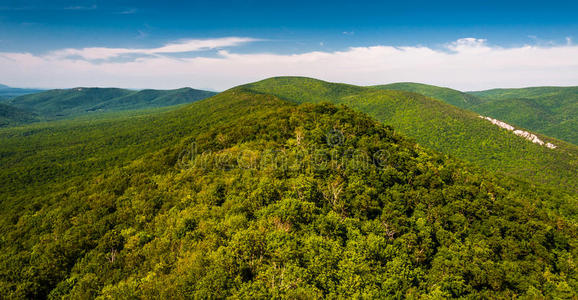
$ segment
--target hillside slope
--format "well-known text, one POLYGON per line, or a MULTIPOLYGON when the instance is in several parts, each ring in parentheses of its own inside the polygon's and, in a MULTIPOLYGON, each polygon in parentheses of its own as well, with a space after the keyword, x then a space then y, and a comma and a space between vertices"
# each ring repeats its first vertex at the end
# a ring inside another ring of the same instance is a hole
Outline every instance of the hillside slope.
POLYGON ((395 83, 386 85, 373 86, 373 88, 388 90, 397 90, 413 92, 444 101, 455 106, 477 112, 482 115, 487 116, 552 137, 557 138, 578 145, 578 87, 538 87, 518 89, 497 89, 467 93, 447 88, 415 83, 395 83))
POLYGON ((38 116, 35 114, 12 106, 0 103, 0 127, 19 124, 27 123, 32 122, 38 120, 38 116))
POLYGON ((541 133, 567 141, 572 143, 578 146, 578 87, 532 87, 534 88, 510 89, 498 89, 476 92, 470 92, 469 94, 485 99, 484 103, 470 108, 477 112, 495 117, 541 133))
POLYGON ((578 179, 575 175, 575 171, 578 167, 578 147, 561 141, 538 135, 541 140, 557 145, 557 149, 549 149, 520 137, 481 118, 476 114, 419 94, 401 91, 380 90, 375 88, 367 88, 331 83, 313 79, 297 77, 283 77, 269 79, 244 86, 255 91, 272 94, 284 99, 299 103, 308 102, 327 102, 345 104, 357 110, 368 114, 385 123, 393 126, 403 134, 415 139, 419 144, 466 160, 495 171, 501 171, 530 181, 562 187, 575 193, 578 188, 578 179))
POLYGON ((146 108, 160 107, 176 105, 193 102, 213 96, 217 93, 213 92, 200 90, 196 90, 191 88, 180 88, 182 89, 168 90, 155 90, 149 89, 140 91, 106 101, 104 101, 88 109, 88 111, 97 111, 124 110, 146 108))
POLYGON ((146 90, 136 91, 114 88, 73 88, 75 89, 56 90, 52 90, 40 93, 22 96, 5 101, 4 103, 20 108, 33 111, 48 118, 52 118, 74 116, 97 112, 106 112, 124 110, 131 110, 147 108, 161 107, 194 102, 214 95, 215 93, 211 92, 186 88, 174 90, 146 90))
POLYGON ((17 97, 5 102, 7 104, 20 108, 34 111, 46 116, 51 117, 66 116, 85 112, 86 108, 105 101, 124 96, 133 93, 132 91, 116 88, 75 88, 73 89, 67 89, 51 90, 39 93, 17 97))
POLYGON ((0 162, 5 167, 0 170, 0 293, 9 298, 248 298, 341 298, 466 297, 476 298, 549 297, 575 297, 578 284, 575 266, 577 257, 576 197, 493 174, 418 146, 388 127, 361 113, 328 104, 292 104, 270 95, 237 88, 169 112, 123 119, 50 123, 0 130, 0 162))
POLYGON ((384 90, 393 90, 413 92, 444 101, 445 102, 460 108, 469 109, 473 106, 483 103, 484 101, 476 96, 456 90, 448 88, 424 84, 407 82, 405 83, 397 83, 373 86, 371 87, 384 90))
POLYGON ((517 88, 493 89, 481 91, 472 91, 467 93, 481 98, 497 100, 502 99, 525 98, 550 98, 550 104, 569 102, 572 97, 575 97, 578 92, 578 87, 530 87, 526 88, 517 88))

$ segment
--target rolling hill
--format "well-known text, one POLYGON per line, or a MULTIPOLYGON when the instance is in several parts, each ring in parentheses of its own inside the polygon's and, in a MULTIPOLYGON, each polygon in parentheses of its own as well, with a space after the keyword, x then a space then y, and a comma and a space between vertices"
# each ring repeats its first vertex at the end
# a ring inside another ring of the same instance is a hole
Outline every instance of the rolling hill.
POLYGON ((578 87, 530 87, 526 88, 496 89, 467 92, 470 94, 487 99, 500 100, 518 98, 539 98, 550 99, 550 104, 565 103, 572 102, 571 98, 575 97, 578 92, 578 87))
POLYGON ((115 88, 75 88, 73 89, 68 89, 50 90, 45 92, 22 96, 11 99, 5 103, 16 107, 37 112, 48 117, 59 117, 83 113, 89 108, 96 104, 133 93, 132 91, 115 88))
POLYGON ((471 108, 472 110, 492 116, 544 134, 564 140, 572 143, 578 146, 578 87, 531 87, 533 88, 511 89, 498 89, 476 92, 470 92, 469 94, 485 99, 485 102, 477 106, 471 108))
POLYGON ((326 82, 314 79, 298 77, 278 77, 246 85, 245 88, 259 92, 271 94, 296 103, 312 102, 316 103, 327 102, 343 104, 374 117, 378 120, 393 126, 401 133, 416 140, 419 144, 479 165, 494 171, 501 171, 523 179, 566 188, 574 192, 578 189, 578 179, 575 175, 575 171, 578 167, 578 148, 574 145, 537 134, 541 140, 557 145, 557 149, 550 149, 538 144, 533 143, 480 117, 475 113, 457 108, 438 100, 415 93, 402 91, 382 90, 371 87, 367 88, 326 82))
POLYGON ((441 100, 455 106, 477 112, 482 115, 487 116, 549 136, 563 140, 578 145, 578 87, 538 87, 518 89, 498 89, 476 92, 470 92, 466 93, 452 89, 416 83, 395 83, 393 84, 374 86, 375 88, 387 90, 399 90, 413 92, 441 100))
POLYGON ((413 92, 444 101, 445 102, 460 108, 469 109, 473 106, 478 105, 485 101, 476 96, 453 89, 418 83, 404 82, 406 83, 397 83, 373 86, 371 87, 384 90, 393 90, 413 92))
MULTIPOLYGON (((0 294, 9 298, 252 298, 469 298, 576 298, 578 275, 575 266, 578 257, 575 195, 513 179, 424 148, 399 134, 396 129, 346 107, 329 104, 298 104, 255 89, 275 88, 275 93, 321 101, 329 97, 354 104, 370 99, 397 123, 403 125, 394 107, 405 104, 407 114, 418 108, 433 117, 427 105, 449 114, 451 123, 455 108, 416 94, 385 92, 306 79, 279 78, 225 91, 213 97, 156 114, 93 120, 69 120, 0 129, 0 198, 0 294)), ((492 131, 478 118, 477 128, 492 131)), ((458 111, 468 125, 468 115, 458 111)))
POLYGON ((36 89, 31 89, 15 88, 0 84, 0 100, 5 99, 13 98, 18 96, 35 93, 41 92, 44 90, 36 89))
POLYGON ((189 88, 185 88, 174 90, 145 90, 137 91, 114 88, 73 88, 75 89, 54 90, 17 97, 3 102, 22 109, 29 110, 50 119, 82 115, 97 112, 105 112, 169 106, 178 104, 189 103, 212 96, 214 92, 203 91, 189 88))
POLYGON ((216 94, 215 92, 197 90, 190 88, 180 88, 182 89, 170 90, 153 90, 149 89, 145 90, 141 90, 135 93, 132 93, 112 99, 104 101, 86 110, 88 111, 97 111, 124 110, 159 107, 169 106, 192 102, 210 97, 216 94))

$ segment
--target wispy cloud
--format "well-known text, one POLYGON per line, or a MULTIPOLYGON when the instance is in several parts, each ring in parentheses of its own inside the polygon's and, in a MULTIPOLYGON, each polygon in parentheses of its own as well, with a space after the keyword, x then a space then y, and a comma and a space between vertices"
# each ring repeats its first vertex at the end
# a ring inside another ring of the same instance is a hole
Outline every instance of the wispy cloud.
POLYGON ((257 39, 240 37, 225 37, 227 38, 209 39, 195 39, 183 40, 165 45, 157 48, 143 49, 119 48, 93 47, 89 48, 75 49, 71 48, 50 52, 47 56, 55 59, 78 58, 89 60, 104 60, 118 57, 122 55, 133 55, 137 54, 146 55, 155 55, 201 51, 220 48, 238 46, 242 44, 257 41, 257 39))
POLYGON ((119 12, 116 13, 118 14, 129 15, 137 13, 138 10, 135 8, 128 8, 130 9, 126 9, 119 12))
POLYGON ((148 37, 148 33, 143 30, 138 30, 137 33, 138 33, 136 37, 138 39, 142 39, 148 37))
POLYGON ((66 7, 63 9, 68 10, 95 10, 99 7, 95 4, 87 6, 72 6, 66 7))
POLYGON ((298 54, 246 53, 236 53, 234 47, 259 39, 230 37, 210 40, 186 40, 151 49, 93 48, 59 50, 45 55, 35 55, 28 53, 0 53, 0 82, 16 86, 59 87, 86 86, 118 86, 132 88, 172 88, 188 86, 221 90, 240 84, 273 76, 290 75, 309 76, 331 81, 365 85, 404 81, 412 81, 447 86, 464 90, 473 90, 497 87, 516 87, 540 85, 578 85, 578 45, 564 45, 544 46, 531 45, 509 48, 490 45, 483 39, 467 38, 448 43, 444 50, 421 46, 404 46, 379 45, 366 47, 354 47, 335 52, 317 51, 298 54), (166 54, 197 51, 204 49, 220 49, 217 57, 174 57, 166 54), (94 59, 107 59, 117 57, 126 53, 147 55, 130 61, 109 60, 95 64, 94 59), (73 54, 83 59, 71 58, 73 54))

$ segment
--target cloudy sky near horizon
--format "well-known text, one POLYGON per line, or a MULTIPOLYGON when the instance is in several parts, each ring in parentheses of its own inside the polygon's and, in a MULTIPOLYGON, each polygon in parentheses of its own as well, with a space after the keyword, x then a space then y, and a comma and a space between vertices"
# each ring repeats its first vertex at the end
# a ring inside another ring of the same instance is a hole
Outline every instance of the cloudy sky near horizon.
POLYGON ((222 91, 233 86, 274 76, 292 75, 313 77, 330 81, 367 85, 405 81, 420 82, 467 90, 477 90, 498 87, 518 87, 542 85, 578 85, 578 21, 578 1, 550 1, 546 4, 536 1, 481 1, 476 4, 449 1, 433 4, 426 1, 356 1, 319 1, 314 3, 295 1, 282 4, 270 1, 250 0, 172 2, 159 7, 156 1, 74 1, 0 0, 0 83, 18 87, 63 88, 82 86, 112 86, 130 88, 176 88, 185 86, 222 91))

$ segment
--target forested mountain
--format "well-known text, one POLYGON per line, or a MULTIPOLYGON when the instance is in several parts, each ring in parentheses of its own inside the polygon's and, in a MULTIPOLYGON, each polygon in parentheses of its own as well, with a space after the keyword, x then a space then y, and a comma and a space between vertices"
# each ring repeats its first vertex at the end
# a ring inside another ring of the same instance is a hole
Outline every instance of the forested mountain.
POLYGON ((469 109, 473 106, 483 103, 485 101, 476 96, 453 89, 418 83, 404 82, 406 83, 397 83, 373 86, 375 88, 385 90, 392 90, 407 91, 417 93, 440 100, 461 108, 469 109))
POLYGON ((493 89, 481 91, 477 91, 467 92, 470 94, 487 99, 495 100, 499 100, 519 98, 542 98, 551 100, 550 104, 559 103, 569 103, 571 98, 576 96, 578 92, 578 87, 529 87, 527 88, 493 89))
POLYGON ((578 87, 537 87, 518 89, 496 89, 484 91, 466 93, 447 88, 415 83, 395 83, 386 85, 374 86, 376 88, 390 90, 400 90, 414 92, 430 97, 438 99, 458 107, 474 111, 482 115, 487 116, 549 136, 556 138, 578 145, 578 87))
POLYGON ((402 91, 383 90, 331 83, 309 78, 295 77, 277 77, 244 86, 255 91, 272 94, 284 99, 298 103, 309 102, 327 102, 343 104, 374 117, 378 120, 392 126, 401 133, 416 140, 419 144, 479 165, 494 171, 501 171, 531 181, 561 187, 575 192, 578 187, 575 171, 578 167, 578 146, 538 135, 540 140, 554 144, 558 148, 552 149, 530 141, 479 117, 477 113, 460 109, 437 100, 420 94, 402 91))
POLYGON ((68 89, 50 90, 45 92, 22 96, 6 101, 5 103, 24 109, 40 112, 44 115, 49 116, 64 116, 86 112, 88 109, 96 104, 133 93, 133 91, 116 88, 76 88, 72 89, 68 89))
POLYGON ((210 97, 217 93, 189 88, 180 88, 182 89, 168 90, 151 90, 153 89, 142 90, 102 102, 88 109, 88 111, 117 110, 124 110, 146 108, 160 107, 169 106, 192 102, 210 97))
POLYGON ((32 122, 37 120, 38 116, 35 114, 12 106, 0 103, 0 127, 11 125, 15 125, 20 124, 32 122))
POLYGON ((533 88, 511 89, 498 89, 468 93, 485 99, 485 103, 470 109, 481 113, 505 120, 550 136, 558 138, 572 143, 578 146, 578 87, 531 87, 533 88))
MULTIPOLYGON (((575 298, 578 289, 577 256, 576 195, 492 173, 418 145, 399 134, 397 129, 346 107, 329 104, 294 104, 271 94, 250 90, 276 83, 275 93, 310 97, 310 101, 321 101, 327 94, 354 105, 370 94, 377 100, 395 98, 408 115, 416 112, 417 104, 449 110, 448 106, 413 93, 389 93, 304 79, 307 89, 291 79, 275 79, 250 86, 235 88, 208 99, 162 113, 124 118, 58 122, 0 129, 0 197, 0 294, 8 298, 49 298, 53 299, 118 298, 381 298, 458 297, 483 298, 575 298)), ((374 105, 393 109, 386 100, 374 105)), ((396 114, 388 114, 394 122, 403 125, 396 114)), ((481 119, 478 128, 486 129, 481 119)))
POLYGON ((49 119, 61 117, 75 116, 97 112, 106 112, 124 110, 130 110, 169 106, 178 104, 189 103, 212 96, 216 93, 188 88, 184 88, 175 90, 144 90, 138 91, 114 88, 73 88, 75 89, 54 90, 17 97, 9 100, 4 101, 4 103, 23 109, 33 111, 49 119))
POLYGON ((41 92, 44 90, 36 89, 31 89, 15 88, 1 84, 0 85, 0 100, 5 99, 11 98, 23 95, 41 92))

